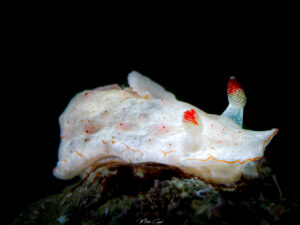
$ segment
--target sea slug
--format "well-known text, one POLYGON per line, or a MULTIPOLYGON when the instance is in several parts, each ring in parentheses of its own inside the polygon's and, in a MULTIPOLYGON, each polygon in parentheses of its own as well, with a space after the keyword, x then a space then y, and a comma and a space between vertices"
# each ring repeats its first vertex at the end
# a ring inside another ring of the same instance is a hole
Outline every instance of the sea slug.
POLYGON ((167 91, 161 86, 145 76, 133 71, 128 76, 129 87, 122 89, 116 84, 81 92, 73 98, 59 119, 61 130, 61 142, 59 148, 58 162, 53 172, 56 177, 62 179, 70 179, 77 175, 84 176, 95 163, 104 161, 117 160, 133 163, 148 162, 157 162, 177 166, 187 173, 197 176, 207 181, 215 183, 228 183, 238 181, 242 175, 247 178, 254 178, 258 176, 256 164, 264 155, 265 148, 279 129, 273 129, 266 131, 254 131, 242 129, 243 111, 246 101, 246 97, 238 81, 232 76, 229 81, 227 90, 229 105, 222 115, 209 114, 190 104, 177 100, 174 94, 167 91))

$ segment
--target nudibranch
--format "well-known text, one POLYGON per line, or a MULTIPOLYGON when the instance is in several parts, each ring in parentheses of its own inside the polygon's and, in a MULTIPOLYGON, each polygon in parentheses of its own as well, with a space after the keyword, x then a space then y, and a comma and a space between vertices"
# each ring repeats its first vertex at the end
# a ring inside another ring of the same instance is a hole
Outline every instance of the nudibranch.
POLYGON ((53 172, 56 177, 62 179, 70 179, 77 175, 85 176, 96 163, 117 160, 131 163, 152 162, 162 163, 177 166, 185 172, 213 183, 229 183, 238 181, 242 175, 247 178, 254 178, 258 176, 256 164, 263 157, 265 148, 279 129, 273 129, 266 131, 254 131, 242 129, 243 111, 246 101, 246 97, 238 81, 233 77, 229 79, 227 90, 229 104, 226 110, 220 116, 207 113, 190 104, 177 100, 174 94, 167 91, 161 86, 145 76, 133 71, 128 76, 129 87, 121 88, 115 84, 81 92, 73 98, 59 119, 61 130, 61 142, 59 148, 58 162, 53 172))

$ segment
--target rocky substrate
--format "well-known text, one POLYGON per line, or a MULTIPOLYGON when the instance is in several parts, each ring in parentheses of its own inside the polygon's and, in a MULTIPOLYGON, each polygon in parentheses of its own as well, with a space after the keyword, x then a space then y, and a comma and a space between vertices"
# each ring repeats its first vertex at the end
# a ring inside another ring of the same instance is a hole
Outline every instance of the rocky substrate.
POLYGON ((35 203, 26 211, 20 214, 12 224, 35 224, 39 225, 44 224, 88 225, 93 224, 223 224, 249 224, 253 225, 258 224, 263 225, 272 224, 299 224, 298 206, 295 202, 291 202, 282 193, 276 177, 268 167, 260 164, 260 179, 249 181, 241 180, 238 184, 224 185, 212 185, 184 173, 178 168, 157 163, 147 163, 131 164, 116 162, 112 162, 99 165, 81 182, 65 189, 62 193, 50 196, 35 203))

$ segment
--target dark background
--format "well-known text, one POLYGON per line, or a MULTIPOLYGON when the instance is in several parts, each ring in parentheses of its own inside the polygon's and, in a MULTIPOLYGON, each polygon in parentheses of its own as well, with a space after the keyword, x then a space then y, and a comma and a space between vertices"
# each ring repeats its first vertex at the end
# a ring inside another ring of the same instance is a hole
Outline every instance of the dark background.
POLYGON ((292 43, 293 35, 287 28, 281 27, 285 37, 279 36, 278 26, 269 24, 267 30, 259 28, 255 34, 242 29, 234 30, 227 28, 214 34, 203 35, 202 28, 193 27, 180 30, 175 26, 166 24, 160 29, 144 29, 144 24, 134 29, 112 26, 106 30, 100 25, 93 27, 75 23, 46 21, 40 22, 36 19, 28 21, 18 20, 8 34, 4 64, 6 68, 2 82, 3 90, 2 98, 4 105, 3 111, 8 115, 3 118, 3 129, 6 134, 5 141, 10 147, 2 147, 4 167, 2 183, 5 188, 2 204, 6 207, 5 214, 10 220, 31 203, 43 197, 60 192, 66 186, 74 182, 58 180, 51 174, 57 160, 57 151, 60 140, 58 118, 74 95, 80 91, 114 83, 127 84, 127 74, 134 69, 151 78, 176 95, 178 99, 188 102, 209 113, 221 114, 227 106, 226 84, 230 76, 234 75, 240 81, 248 98, 244 116, 244 127, 254 130, 266 130, 279 127, 279 132, 267 147, 266 158, 271 161, 284 194, 286 189, 292 189, 295 196, 297 196, 299 159, 299 149, 297 131, 299 108, 298 91, 299 61, 295 55, 297 51, 292 43))

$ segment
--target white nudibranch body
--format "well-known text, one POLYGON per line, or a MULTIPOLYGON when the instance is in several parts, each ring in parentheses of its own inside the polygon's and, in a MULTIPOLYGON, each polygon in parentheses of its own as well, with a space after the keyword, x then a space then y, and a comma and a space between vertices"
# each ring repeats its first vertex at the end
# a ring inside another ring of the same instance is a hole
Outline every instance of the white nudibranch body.
POLYGON ((175 96, 148 78, 136 72, 131 72, 128 77, 129 88, 122 89, 117 85, 111 85, 79 93, 71 101, 59 119, 62 139, 59 149, 59 160, 53 172, 56 177, 62 179, 70 179, 77 175, 84 176, 94 163, 112 160, 120 160, 132 163, 149 162, 158 162, 177 166, 186 172, 199 177, 210 182, 219 183, 237 182, 243 174, 247 178, 254 178, 258 176, 256 168, 257 161, 263 157, 265 148, 273 136, 277 133, 278 129, 274 129, 267 131, 254 131, 242 129, 243 108, 246 102, 246 97, 238 82, 232 77, 228 84, 228 92, 229 106, 220 116, 207 113, 190 104, 177 100, 175 96))

